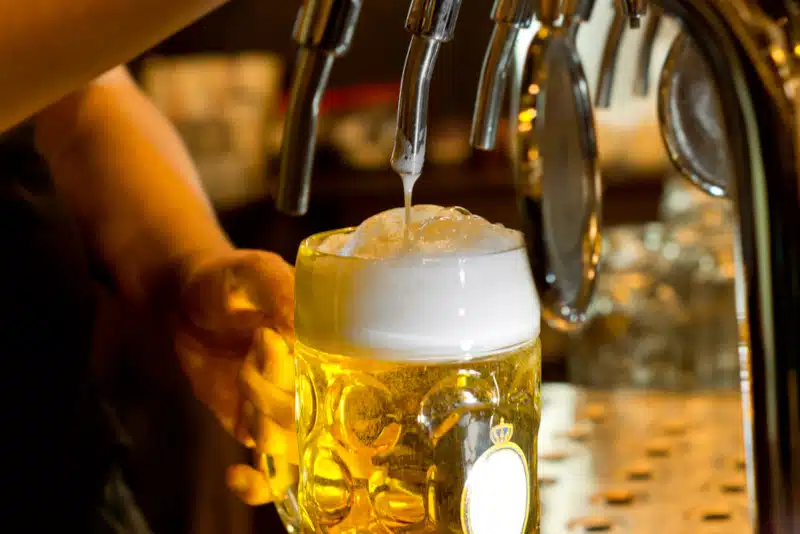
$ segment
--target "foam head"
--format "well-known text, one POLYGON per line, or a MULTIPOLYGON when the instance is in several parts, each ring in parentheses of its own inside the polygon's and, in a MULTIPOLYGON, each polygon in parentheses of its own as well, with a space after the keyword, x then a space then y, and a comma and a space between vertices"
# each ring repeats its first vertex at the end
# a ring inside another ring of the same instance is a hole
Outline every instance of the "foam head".
POLYGON ((404 208, 386 211, 367 219, 357 228, 314 235, 302 244, 297 260, 297 302, 296 325, 299 340, 319 350, 351 356, 412 361, 418 360, 470 358, 505 349, 533 339, 539 335, 540 310, 521 234, 488 221, 461 208, 446 208, 430 205, 413 206, 410 215, 410 242, 404 238, 404 208))

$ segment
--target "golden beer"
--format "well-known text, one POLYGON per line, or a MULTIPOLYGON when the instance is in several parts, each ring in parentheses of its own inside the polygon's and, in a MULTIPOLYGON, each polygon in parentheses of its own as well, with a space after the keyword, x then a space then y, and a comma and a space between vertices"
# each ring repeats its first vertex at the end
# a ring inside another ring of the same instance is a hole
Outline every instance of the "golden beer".
POLYGON ((297 261, 296 415, 300 460, 298 500, 302 532, 338 534, 399 533, 538 534, 539 512, 536 470, 536 440, 540 415, 540 347, 534 299, 524 250, 507 251, 508 257, 485 255, 480 258, 365 260, 320 252, 320 244, 332 235, 349 233, 349 229, 314 236, 302 244, 297 261), (487 284, 496 277, 505 277, 493 287, 487 284), (496 346, 509 338, 515 344, 496 346))

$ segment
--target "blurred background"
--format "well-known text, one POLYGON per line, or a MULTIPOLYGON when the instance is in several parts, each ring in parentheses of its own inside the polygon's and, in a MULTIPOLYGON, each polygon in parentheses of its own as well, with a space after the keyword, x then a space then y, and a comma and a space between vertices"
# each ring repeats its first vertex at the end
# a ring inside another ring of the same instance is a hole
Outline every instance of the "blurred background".
MULTIPOLYGON (((274 250, 292 263, 301 239, 317 231, 353 225, 378 212, 402 204, 402 186, 389 167, 400 78, 409 38, 404 29, 407 1, 365 1, 351 51, 336 63, 322 109, 310 213, 301 219, 278 215, 273 206, 283 115, 296 49, 290 35, 299 3, 236 0, 135 60, 130 67, 143 87, 178 128, 193 156, 223 224, 237 246, 274 250)), ((656 120, 654 90, 648 98, 633 97, 633 70, 641 33, 626 33, 610 109, 596 111, 604 186, 605 255, 591 321, 583 333, 567 338, 544 328, 544 380, 574 382, 591 389, 618 386, 680 390, 699 388, 735 388, 738 371, 733 293, 734 251, 730 209, 726 201, 708 198, 678 176, 665 155, 656 120)), ((130 357, 131 365, 116 372, 118 402, 131 445, 130 480, 155 533, 262 533, 283 531, 272 506, 250 509, 237 502, 224 487, 224 467, 248 457, 192 398, 185 385, 163 375, 154 376, 133 362, 163 354, 159 334, 131 327, 128 335, 108 343, 130 357)), ((457 205, 511 227, 519 227, 505 137, 494 153, 473 153, 468 139, 478 76, 491 29, 490 0, 463 3, 454 41, 442 48, 431 91, 427 167, 414 192, 414 202, 457 205)), ((611 2, 599 2, 578 43, 590 85, 594 87, 604 39, 611 17, 611 2)), ((665 23, 656 41, 650 76, 653 87, 676 29, 665 23)))

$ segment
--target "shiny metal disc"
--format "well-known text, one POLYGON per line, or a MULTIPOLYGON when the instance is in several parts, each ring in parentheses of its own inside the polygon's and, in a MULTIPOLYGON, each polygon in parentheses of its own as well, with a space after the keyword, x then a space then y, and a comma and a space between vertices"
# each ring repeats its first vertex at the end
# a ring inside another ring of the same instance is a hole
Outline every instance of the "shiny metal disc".
POLYGON ((681 33, 671 46, 659 81, 658 112, 661 132, 670 158, 680 172, 709 194, 716 196, 726 196, 731 173, 729 146, 725 132, 724 119, 718 97, 718 89, 705 61, 687 35, 681 33))
POLYGON ((523 169, 529 169, 528 182, 522 190, 523 212, 527 219, 528 231, 535 236, 529 238, 529 248, 535 279, 543 306, 543 316, 556 330, 569 331, 580 325, 592 294, 599 255, 601 193, 594 119, 588 87, 579 58, 566 32, 558 30, 532 48, 528 58, 528 93, 534 83, 536 98, 522 98, 530 107, 523 105, 520 111, 520 125, 525 129, 521 118, 535 116, 533 130, 521 145, 527 147, 523 169))

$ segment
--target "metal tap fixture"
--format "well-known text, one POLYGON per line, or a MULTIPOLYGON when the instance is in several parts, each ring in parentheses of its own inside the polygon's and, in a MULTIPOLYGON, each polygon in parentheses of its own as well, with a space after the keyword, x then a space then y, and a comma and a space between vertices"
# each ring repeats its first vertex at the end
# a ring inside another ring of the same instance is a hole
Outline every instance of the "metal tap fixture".
POLYGON ((413 0, 406 21, 406 28, 412 35, 403 70, 397 116, 397 126, 394 146, 391 158, 391 166, 398 174, 417 176, 421 173, 424 163, 427 133, 427 113, 430 83, 441 43, 452 41, 461 0, 413 0))
POLYGON ((520 29, 530 27, 534 14, 534 4, 532 0, 496 0, 492 12, 492 18, 495 23, 490 42, 486 52, 482 69, 474 112, 471 135, 471 143, 474 147, 485 150, 492 150, 495 146, 500 115, 507 83, 508 72, 520 29))
POLYGON ((328 79, 335 59, 347 51, 351 43, 361 6, 361 0, 305 0, 298 13, 293 34, 295 40, 300 46, 291 85, 290 101, 282 141, 280 173, 280 186, 277 199, 277 209, 289 214, 301 215, 307 212, 316 140, 316 133, 320 101, 327 85, 328 79))
POLYGON ((542 0, 538 6, 537 18, 541 23, 528 52, 519 88, 511 94, 517 140, 514 155, 518 196, 525 220, 529 254, 545 320, 558 330, 571 330, 581 323, 592 295, 599 256, 601 189, 595 126, 588 86, 574 42, 579 25, 590 17, 595 0, 560 2, 556 0, 542 0))
POLYGON ((643 18, 647 11, 647 0, 620 0, 621 12, 627 18, 630 29, 636 29, 640 27, 642 18, 643 18))
POLYGON ((661 27, 662 18, 660 12, 655 8, 651 8, 644 30, 643 42, 640 48, 635 72, 633 92, 636 96, 643 97, 648 96, 649 88, 651 64, 655 42, 661 27))
MULTIPOLYGON (((663 16, 677 19, 684 32, 671 50, 659 87, 659 119, 670 157, 679 169, 711 194, 726 194, 734 201, 738 218, 737 310, 740 323, 741 381, 752 517, 757 534, 795 534, 800 532, 800 306, 800 128, 800 19, 795 2, 759 0, 650 0, 663 16)), ((564 203, 573 194, 544 187, 548 174, 574 177, 563 185, 573 189, 581 172, 560 170, 547 159, 565 162, 586 159, 587 152, 565 161, 543 143, 557 137, 568 139, 563 121, 549 121, 548 91, 571 96, 575 110, 581 110, 585 83, 576 75, 566 89, 563 77, 539 76, 531 95, 530 60, 542 54, 542 40, 534 38, 519 92, 522 101, 516 125, 517 144, 536 156, 535 166, 517 165, 517 180, 525 183, 537 167, 541 176, 540 206, 555 205, 575 213, 577 204, 564 203), (525 109, 535 109, 536 145, 530 145, 530 115, 525 109)), ((590 288, 593 271, 581 268, 581 256, 558 253, 592 237, 592 225, 585 225, 583 241, 565 232, 550 232, 545 224, 537 226, 542 212, 523 210, 535 235, 528 238, 539 295, 546 295, 554 283, 561 294, 575 287, 590 288), (570 260, 571 270, 554 265, 555 277, 537 277, 536 268, 543 247, 553 265, 558 257, 570 260)), ((609 105, 612 79, 626 18, 644 12, 643 3, 621 2, 609 33, 601 68, 597 105, 609 105)), ((575 113, 569 127, 582 133, 572 133, 575 148, 594 135, 586 113, 575 113)), ((523 198, 534 196, 522 189, 523 198)), ((583 176, 592 167, 585 163, 583 176)))

